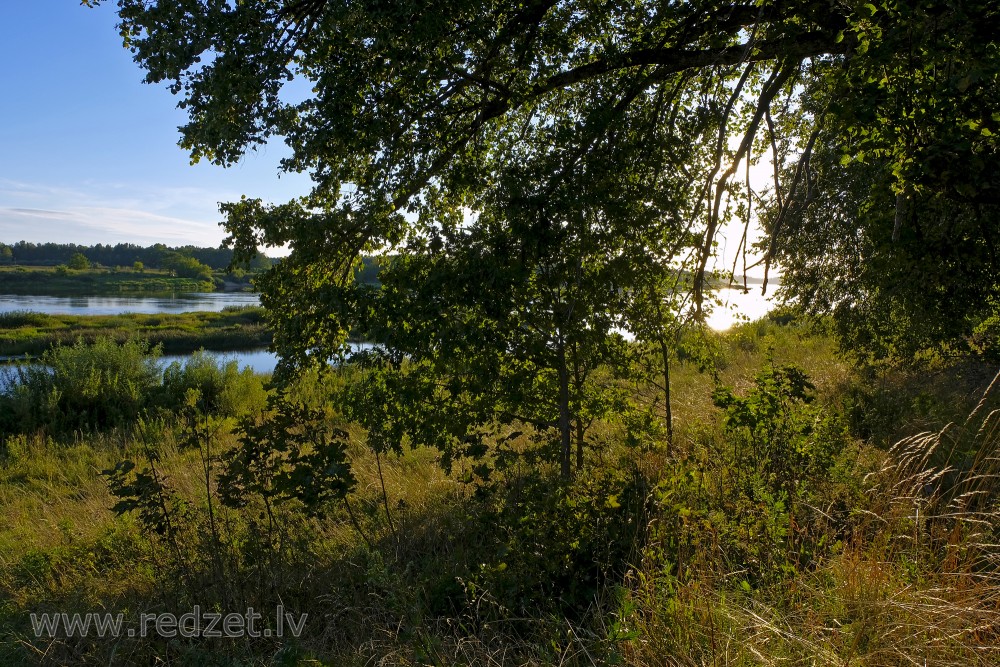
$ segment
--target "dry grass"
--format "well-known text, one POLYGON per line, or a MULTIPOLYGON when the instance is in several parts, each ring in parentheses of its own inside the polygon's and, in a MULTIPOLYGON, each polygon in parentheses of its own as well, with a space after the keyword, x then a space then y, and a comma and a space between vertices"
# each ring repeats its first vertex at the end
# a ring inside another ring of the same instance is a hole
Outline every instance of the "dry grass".
POLYGON ((684 584, 650 571, 638 574, 634 593, 643 604, 634 618, 642 637, 629 646, 629 663, 640 665, 972 665, 1000 664, 1000 503, 1000 456, 1000 410, 988 411, 989 391, 965 422, 902 439, 890 451, 880 454, 881 462, 865 481, 867 505, 855 508, 855 521, 841 548, 812 571, 803 571, 781 582, 780 588, 743 595, 722 584, 726 573, 706 570, 684 584))

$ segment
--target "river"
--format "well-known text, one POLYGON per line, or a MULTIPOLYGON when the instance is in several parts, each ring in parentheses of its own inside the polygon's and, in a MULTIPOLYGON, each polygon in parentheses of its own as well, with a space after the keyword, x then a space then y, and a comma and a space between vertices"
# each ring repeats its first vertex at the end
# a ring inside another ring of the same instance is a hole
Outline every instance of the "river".
POLYGON ((727 288, 718 290, 715 294, 722 304, 716 306, 705 320, 710 328, 720 331, 724 331, 741 322, 758 320, 763 317, 777 305, 772 299, 778 285, 773 284, 769 285, 767 296, 761 294, 761 285, 749 285, 749 289, 745 291, 741 288, 727 288))
POLYGON ((256 293, 238 292, 220 292, 216 293, 182 293, 166 296, 45 296, 23 295, 0 295, 0 313, 15 311, 29 311, 48 314, 85 315, 116 315, 126 313, 157 314, 174 314, 198 311, 218 312, 229 306, 259 306, 259 297, 256 293))
MULTIPOLYGON (((229 293, 185 293, 168 296, 58 296, 0 295, 0 313, 15 311, 29 311, 50 314, 97 315, 114 315, 126 313, 156 314, 160 313, 173 314, 197 311, 207 311, 218 312, 229 306, 259 305, 259 297, 256 293, 233 292, 229 293)), ((716 307, 708 319, 709 326, 717 330, 728 329, 745 317, 754 320, 764 316, 774 305, 769 297, 761 296, 759 285, 752 285, 747 293, 740 289, 722 289, 717 294, 724 305, 716 307)), ((773 294, 773 287, 768 291, 773 294)))
MULTIPOLYGON (((220 311, 229 306, 259 305, 259 296, 254 293, 233 292, 229 293, 187 293, 168 296, 61 296, 0 295, 0 313, 14 311, 30 311, 51 314, 99 315, 113 315, 125 313, 166 314, 199 311, 220 311)), ((708 325, 717 330, 726 330, 746 318, 753 320, 762 317, 774 306, 769 297, 762 296, 758 285, 745 292, 739 289, 722 289, 717 294, 723 304, 714 309, 708 319, 708 325)), ((237 361, 241 368, 248 366, 258 373, 271 373, 277 362, 275 354, 265 349, 209 353, 221 359, 237 361)), ((186 359, 190 355, 174 355, 161 358, 165 365, 173 361, 186 359)), ((0 378, 0 387, 4 384, 0 378)))
MULTIPOLYGON (((255 373, 266 374, 272 373, 277 363, 277 357, 274 353, 264 349, 239 351, 206 351, 207 354, 223 363, 235 360, 241 369, 248 367, 252 369, 255 373)), ((17 382, 16 366, 22 363, 12 359, 0 359, 0 393, 17 382)), ((158 360, 160 367, 164 369, 173 362, 185 362, 192 357, 189 353, 185 355, 163 355, 158 360)), ((363 342, 350 342, 348 348, 353 352, 372 348, 372 344, 363 342)))

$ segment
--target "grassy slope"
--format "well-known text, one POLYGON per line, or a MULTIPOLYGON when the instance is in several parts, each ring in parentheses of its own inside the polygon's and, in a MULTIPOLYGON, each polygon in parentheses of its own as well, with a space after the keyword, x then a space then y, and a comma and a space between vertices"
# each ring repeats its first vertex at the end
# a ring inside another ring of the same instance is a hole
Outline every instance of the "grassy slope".
POLYGON ((0 314, 0 356, 38 355, 56 344, 71 344, 81 338, 89 342, 99 337, 110 337, 116 340, 138 337, 149 341, 151 345, 162 345, 164 354, 181 354, 201 349, 224 350, 252 349, 268 345, 271 340, 270 332, 264 323, 263 308, 244 308, 219 312, 198 312, 178 314, 130 314, 99 316, 53 315, 19 312, 0 314))
MULTIPOLYGON (((817 562, 773 572, 772 578, 750 584, 735 557, 741 543, 766 542, 766 534, 726 535, 740 526, 710 512, 711 499, 700 499, 690 481, 709 472, 723 476, 720 413, 711 403, 712 378, 683 363, 674 370, 677 454, 621 448, 616 425, 596 426, 594 459, 607 465, 576 484, 573 497, 599 499, 604 477, 634 465, 649 488, 643 540, 635 545, 626 573, 604 585, 588 612, 577 618, 505 608, 514 599, 495 586, 558 571, 558 563, 498 553, 515 524, 496 524, 469 488, 438 468, 435 452, 419 449, 376 461, 354 429, 352 452, 359 484, 351 499, 368 547, 339 508, 317 522, 278 509, 282 558, 261 543, 267 524, 257 505, 238 512, 216 509, 231 538, 222 554, 225 579, 212 574, 199 451, 181 446, 169 415, 121 433, 54 440, 43 435, 10 437, 0 452, 0 624, 9 634, 0 637, 0 663, 77 664, 167 664, 468 664, 801 665, 995 664, 998 634, 996 564, 982 558, 981 544, 996 541, 972 524, 956 533, 948 509, 923 492, 926 480, 912 458, 855 441, 844 454, 844 474, 820 493, 829 500, 797 530, 835 542, 817 562), (26 620, 27 611, 123 610, 131 620, 141 611, 188 610, 193 603, 242 610, 246 600, 265 610, 278 602, 311 615, 304 640, 34 640, 26 620), (143 442, 155 444, 171 484, 196 515, 180 538, 182 567, 164 544, 142 533, 133 518, 113 518, 112 500, 98 472, 125 457, 139 457, 143 442), (382 507, 386 500, 393 511, 391 526, 382 507), (913 520, 915 506, 923 509, 921 523, 913 520), (842 516, 845 520, 825 522, 821 515, 842 516)), ((861 384, 834 354, 831 341, 790 328, 751 324, 721 339, 719 380, 745 393, 752 375, 769 362, 798 364, 812 376, 822 401, 881 438, 950 420, 970 410, 988 378, 980 368, 939 368, 934 375, 894 375, 861 384), (946 384, 957 372, 964 380, 946 384)), ((491 503, 507 504, 530 477, 515 477, 491 503)), ((559 524, 535 531, 543 555, 559 537, 559 524)), ((215 452, 235 445, 228 422, 220 429, 215 452)), ((304 400, 317 401, 323 387, 313 384, 301 390, 304 400)), ((344 370, 333 382, 348 381, 344 370)))

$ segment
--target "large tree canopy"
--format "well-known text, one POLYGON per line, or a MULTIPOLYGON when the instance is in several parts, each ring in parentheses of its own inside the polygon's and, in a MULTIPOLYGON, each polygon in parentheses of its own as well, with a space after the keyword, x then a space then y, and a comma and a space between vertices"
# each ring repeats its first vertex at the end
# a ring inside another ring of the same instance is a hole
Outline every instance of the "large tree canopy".
MULTIPOLYGON (((222 206, 237 250, 250 255, 260 244, 290 245, 293 254, 264 281, 265 301, 294 314, 277 322, 277 346, 292 363, 333 355, 346 334, 365 320, 372 300, 349 280, 361 252, 460 257, 467 242, 514 261, 531 272, 586 264, 606 282, 588 287, 655 301, 655 309, 620 303, 622 317, 648 316, 685 281, 699 310, 718 229, 734 213, 749 222, 763 210, 769 235, 761 250, 767 266, 776 258, 812 277, 817 262, 832 266, 818 286, 793 279, 793 297, 863 313, 868 295, 887 293, 877 282, 852 282, 850 299, 838 297, 839 248, 857 248, 853 261, 865 267, 869 250, 856 237, 879 238, 880 262, 892 265, 897 251, 942 275, 941 299, 957 286, 946 267, 971 254, 987 268, 974 273, 984 295, 959 303, 974 320, 996 291, 994 239, 1000 186, 997 151, 1000 9, 990 0, 829 0, 641 2, 535 1, 514 3, 341 0, 118 0, 122 36, 152 83, 167 81, 189 114, 180 142, 193 156, 226 166, 273 137, 282 137, 293 151, 283 168, 311 173, 316 187, 306 199, 273 206, 251 198, 222 206), (774 183, 764 192, 752 192, 739 167, 766 154, 775 162, 774 183), (920 208, 929 200, 939 220, 957 217, 969 224, 925 234, 920 208), (576 255, 568 262, 550 260, 555 250, 576 255)), ((617 321, 632 332, 650 331, 649 321, 617 321)), ((957 333, 943 326, 938 337, 957 333)))

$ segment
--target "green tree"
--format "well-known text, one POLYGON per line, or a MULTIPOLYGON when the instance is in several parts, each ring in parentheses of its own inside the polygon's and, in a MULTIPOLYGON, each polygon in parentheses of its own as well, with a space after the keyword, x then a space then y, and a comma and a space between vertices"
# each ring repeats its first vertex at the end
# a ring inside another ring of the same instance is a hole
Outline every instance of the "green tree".
POLYGON ((247 269, 254 272, 263 271, 269 269, 272 264, 272 260, 263 253, 257 252, 247 265, 247 269))
POLYGON ((208 281, 212 280, 212 272, 210 267, 193 258, 177 253, 167 253, 162 261, 163 267, 173 272, 179 277, 186 278, 190 278, 202 281, 208 281))
POLYGON ((136 260, 133 264, 133 270, 140 273, 144 272, 145 266, 142 261, 136 260))
POLYGON ((786 197, 771 201, 765 217, 770 236, 765 252, 784 266, 784 294, 812 313, 831 314, 843 345, 865 361, 908 361, 927 349, 984 349, 978 334, 996 315, 1000 292, 996 240, 1000 219, 996 133, 1000 128, 998 73, 1000 66, 994 38, 982 32, 997 22, 996 10, 983 3, 916 3, 879 9, 868 21, 873 26, 882 15, 900 20, 895 30, 886 26, 867 33, 859 46, 867 56, 850 62, 812 81, 800 100, 804 112, 824 121, 811 131, 803 160, 788 160, 790 145, 779 151, 786 197))
POLYGON ((361 284, 357 291, 370 299, 365 330, 387 347, 384 353, 369 353, 367 361, 380 376, 375 394, 370 386, 352 389, 346 402, 348 413, 375 433, 383 422, 399 424, 381 439, 381 449, 398 449, 405 435, 414 443, 435 445, 451 458, 486 455, 486 440, 499 442, 526 425, 534 428, 565 479, 584 466, 587 431, 594 420, 628 408, 623 393, 601 368, 604 364, 623 368, 628 347, 618 330, 623 293, 610 287, 620 266, 608 261, 601 248, 570 225, 551 225, 560 238, 551 245, 519 237, 504 219, 488 219, 485 213, 474 227, 444 231, 432 241, 439 249, 430 255, 418 247, 399 255, 384 275, 380 289, 361 284))
POLYGON ((82 253, 76 252, 70 258, 67 263, 68 268, 76 270, 84 270, 90 268, 91 264, 89 260, 82 253))
MULTIPOLYGON (((230 166, 251 149, 281 135, 292 150, 283 167, 311 173, 315 186, 309 197, 273 207, 250 197, 221 206, 239 262, 255 258, 261 246, 289 246, 292 253, 256 282, 272 318, 283 371, 338 356, 350 332, 365 332, 384 346, 389 374, 376 385, 402 425, 403 391, 441 398, 440 386, 459 377, 471 380, 446 392, 475 418, 445 429, 457 443, 505 405, 542 407, 541 395, 555 396, 562 471, 567 473, 567 425, 585 419, 586 380, 573 387, 571 367, 594 368, 610 360, 618 327, 659 349, 665 393, 677 324, 701 313, 718 231, 733 215, 750 224, 764 199, 769 237, 761 249, 767 270, 775 259, 796 266, 786 244, 829 170, 813 169, 813 156, 829 146, 843 147, 838 160, 872 166, 883 192, 864 192, 864 180, 852 181, 859 203, 846 216, 839 241, 850 244, 854 229, 869 223, 891 239, 908 234, 905 203, 917 196, 983 208, 982 228, 964 227, 977 247, 988 248, 995 233, 996 138, 999 9, 988 0, 816 3, 633 2, 417 3, 192 0, 183 3, 118 0, 122 34, 151 82, 167 82, 190 116, 180 139, 193 158, 230 166), (770 193, 753 192, 739 169, 768 152, 778 164, 770 193), (379 273, 384 291, 354 281, 365 254, 400 254, 379 273), (282 87, 296 78, 313 93, 290 103, 282 87), (530 364, 539 371, 529 391, 515 379, 530 364), (475 375, 461 371, 470 359, 482 361, 475 375)), ((838 272, 836 245, 812 245, 838 272)), ((925 256, 950 256, 937 244, 924 242, 925 256)), ((388 447, 407 434, 403 426, 382 438, 388 447)), ((954 308, 951 320, 963 323, 968 309, 954 308)), ((547 423, 554 418, 517 411, 520 416, 547 423)), ((926 308, 920 318, 941 315, 926 308)))
MULTIPOLYGON (((311 171, 317 184, 309 200, 267 211, 250 200, 225 207, 234 241, 247 258, 255 255, 259 243, 285 244, 325 265, 329 278, 347 276, 360 253, 393 247, 422 227, 400 214, 407 209, 423 220, 445 217, 467 207, 478 211, 491 190, 502 186, 505 173, 527 164, 548 165, 535 175, 541 191, 572 165, 587 161, 586 147, 598 137, 614 138, 618 119, 647 117, 651 145, 663 158, 680 146, 698 146, 705 159, 690 169, 689 226, 697 259, 691 289, 700 308, 709 258, 730 197, 738 195, 734 179, 739 162, 770 145, 781 161, 808 154, 816 128, 826 125, 856 158, 879 155, 899 203, 918 189, 992 205, 998 170, 994 169, 998 9, 988 1, 916 0, 904 3, 638 3, 612 7, 580 0, 568 3, 532 2, 525 5, 395 3, 388 9, 379 4, 257 0, 235 4, 198 0, 182 4, 118 0, 122 33, 152 82, 168 81, 190 114, 181 142, 195 158, 227 165, 276 134, 285 137, 293 152, 285 168, 311 171), (562 162, 518 143, 524 133, 556 129, 554 147, 562 162), (282 85, 296 76, 308 81, 315 94, 293 105, 282 100, 282 85), (713 136, 698 121, 709 118, 719 127, 713 136)), ((624 180, 656 167, 651 159, 636 162, 623 153, 612 162, 624 180)), ((773 188, 774 203, 796 202, 794 178, 773 188)), ((768 264, 775 256, 775 242, 764 248, 768 264)))

